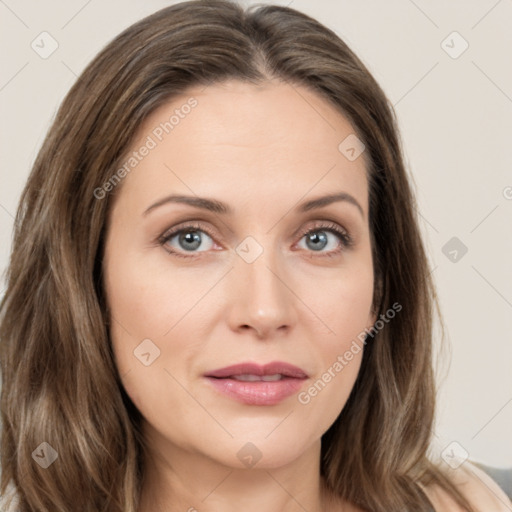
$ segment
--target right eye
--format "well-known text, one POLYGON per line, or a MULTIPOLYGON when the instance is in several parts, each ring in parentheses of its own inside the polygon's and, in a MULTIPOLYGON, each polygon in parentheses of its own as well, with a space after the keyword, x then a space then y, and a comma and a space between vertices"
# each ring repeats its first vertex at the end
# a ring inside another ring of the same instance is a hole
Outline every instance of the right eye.
POLYGON ((193 257, 194 253, 209 251, 213 244, 212 236, 209 232, 208 228, 199 224, 187 224, 189 225, 180 226, 173 228, 165 233, 159 238, 159 242, 164 248, 168 252, 173 255, 180 257, 193 257), (205 250, 196 250, 204 244, 204 239, 205 235, 210 241, 205 250), (169 244, 176 238, 174 245, 169 244), (191 254, 186 255, 187 252, 191 254))

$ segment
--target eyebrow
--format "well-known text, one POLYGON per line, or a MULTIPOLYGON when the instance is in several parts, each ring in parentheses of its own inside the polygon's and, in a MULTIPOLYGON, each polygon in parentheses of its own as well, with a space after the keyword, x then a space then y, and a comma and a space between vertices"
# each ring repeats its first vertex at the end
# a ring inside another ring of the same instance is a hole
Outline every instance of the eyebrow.
MULTIPOLYGON (((143 213, 144 217, 151 211, 167 203, 174 203, 185 204, 197 208, 209 211, 216 213, 228 215, 233 213, 233 210, 226 204, 220 201, 208 198, 203 198, 195 196, 175 195, 170 195, 161 199, 147 208, 143 213)), ((340 192, 319 197, 300 204, 296 209, 301 213, 320 208, 336 202, 347 202, 355 206, 364 218, 364 212, 358 201, 351 195, 345 192, 340 192)))

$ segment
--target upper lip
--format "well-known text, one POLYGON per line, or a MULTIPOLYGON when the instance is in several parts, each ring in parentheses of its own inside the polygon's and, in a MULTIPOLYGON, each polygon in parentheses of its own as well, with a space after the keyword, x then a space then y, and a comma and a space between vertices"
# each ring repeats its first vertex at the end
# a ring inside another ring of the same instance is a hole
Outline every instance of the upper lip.
POLYGON ((246 362, 229 366, 211 371, 205 374, 205 376, 210 377, 223 378, 241 375, 251 375, 262 376, 280 374, 287 377, 299 378, 303 379, 308 377, 305 371, 298 367, 288 363, 279 361, 275 361, 267 364, 261 365, 251 362, 246 362))

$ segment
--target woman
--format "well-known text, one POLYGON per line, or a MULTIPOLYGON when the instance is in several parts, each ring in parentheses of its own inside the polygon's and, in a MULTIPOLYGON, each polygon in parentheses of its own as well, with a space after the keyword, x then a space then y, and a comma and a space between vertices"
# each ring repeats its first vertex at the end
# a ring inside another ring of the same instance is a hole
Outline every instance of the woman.
POLYGON ((509 510, 497 485, 468 464, 456 472, 428 459, 435 400, 431 355, 431 325, 435 294, 414 212, 414 200, 405 171, 392 107, 367 69, 335 34, 305 15, 289 8, 270 6, 245 10, 233 3, 218 0, 184 2, 159 11, 124 31, 93 60, 67 95, 39 153, 20 202, 0 326, 2 371, 2 495, 12 485, 18 510, 96 510, 134 512, 193 510, 350 511, 509 510))

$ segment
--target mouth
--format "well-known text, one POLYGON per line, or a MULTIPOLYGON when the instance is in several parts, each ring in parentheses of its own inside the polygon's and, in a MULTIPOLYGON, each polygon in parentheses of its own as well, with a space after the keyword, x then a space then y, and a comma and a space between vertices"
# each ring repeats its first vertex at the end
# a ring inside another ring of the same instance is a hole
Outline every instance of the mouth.
POLYGON ((287 363, 277 361, 261 366, 254 363, 245 363, 234 365, 208 372, 204 376, 217 391, 239 402, 249 405, 275 405, 299 391, 308 376, 301 368, 287 363))

